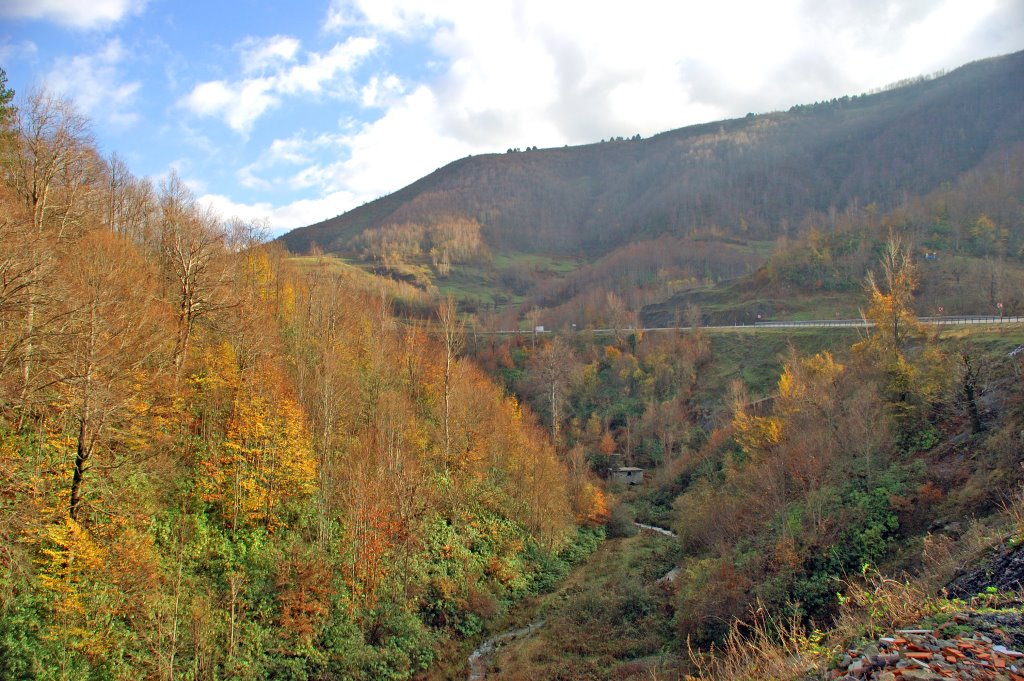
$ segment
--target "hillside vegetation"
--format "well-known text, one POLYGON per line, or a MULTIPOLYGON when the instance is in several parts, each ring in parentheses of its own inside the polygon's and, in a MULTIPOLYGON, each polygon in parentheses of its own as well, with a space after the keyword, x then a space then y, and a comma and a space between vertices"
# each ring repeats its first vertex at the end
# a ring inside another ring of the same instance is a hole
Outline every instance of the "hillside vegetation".
POLYGON ((627 490, 610 483, 616 501, 608 525, 608 537, 624 537, 632 520, 674 529, 680 538, 646 537, 672 553, 677 570, 672 580, 658 582, 668 565, 636 557, 636 538, 616 538, 572 578, 571 594, 542 606, 547 624, 524 643, 509 644, 493 663, 502 678, 677 679, 687 671, 708 679, 799 678, 810 668, 823 669, 860 636, 878 636, 879 621, 906 626, 927 615, 966 607, 939 597, 955 571, 974 564, 985 547, 1019 543, 1020 526, 999 515, 1002 507, 1019 508, 1020 462, 1024 452, 1023 328, 1019 325, 978 332, 934 331, 918 325, 912 311, 917 269, 904 247, 890 241, 871 285, 858 296, 866 315, 878 325, 872 330, 685 330, 675 333, 576 334, 569 337, 484 338, 473 355, 536 410, 571 464, 600 471, 620 464, 646 468, 645 485, 627 490), (725 643, 725 655, 706 657, 707 650, 725 643))
POLYGON ((200 207, 174 175, 156 187, 129 174, 120 160, 101 158, 89 140, 88 123, 65 102, 42 92, 11 106, 9 96, 1 99, 3 181, 0 185, 0 679, 406 679, 430 666, 442 651, 461 645, 521 597, 548 588, 578 557, 576 522, 600 523, 605 513, 602 495, 581 469, 570 473, 530 414, 458 353, 460 336, 453 320, 446 343, 398 323, 388 307, 393 286, 373 285, 366 276, 314 258, 294 262, 275 246, 261 246, 258 226, 223 220, 200 207))
POLYGON ((680 129, 645 139, 474 157, 458 160, 402 190, 343 215, 287 234, 282 240, 293 252, 305 252, 313 242, 326 250, 345 250, 365 230, 412 222, 426 226, 447 218, 463 218, 478 221, 485 243, 503 250, 601 254, 620 244, 666 233, 685 235, 716 227, 729 233, 777 237, 812 212, 840 214, 852 206, 876 203, 884 210, 898 206, 907 194, 923 194, 973 168, 989 153, 1024 140, 1024 53, 974 63, 946 75, 878 93, 794 108, 788 112, 767 114, 680 129))
POLYGON ((41 92, 17 103, 0 87, 0 679, 432 679, 464 676, 470 650, 508 625, 530 635, 488 661, 506 678, 795 678, 811 669, 823 673, 845 641, 946 609, 938 590, 986 546, 1023 538, 1024 326, 1003 326, 969 333, 920 325, 918 314, 1024 312, 1024 58, 1021 52, 879 93, 636 139, 464 159, 386 198, 304 231, 266 245, 261 227, 205 211, 174 174, 156 187, 95 150, 86 121, 65 102, 41 92), (748 324, 758 317, 865 316, 870 329, 716 329, 706 323, 748 324), (644 467, 648 482, 634 489, 598 479, 620 464, 644 467), (566 328, 564 333, 485 334, 478 327, 524 324, 566 328), (667 530, 638 537, 634 520, 667 530))
MULTIPOLYGON (((405 188, 339 216, 289 233, 280 240, 296 254, 318 247, 371 271, 404 280, 434 294, 451 295, 486 328, 513 328, 535 307, 544 325, 609 326, 622 309, 649 325, 670 325, 688 306, 669 299, 758 272, 741 297, 746 304, 709 319, 734 322, 751 313, 786 314, 785 300, 801 292, 831 292, 843 313, 857 312, 851 298, 889 230, 899 231, 920 256, 937 251, 944 276, 927 303, 978 313, 988 260, 999 259, 1001 281, 1005 270, 1019 277, 1024 235, 1020 227, 1024 130, 1024 52, 967 65, 950 73, 905 81, 883 91, 675 130, 644 139, 615 139, 585 146, 508 152, 460 159, 405 188)), ((1016 280, 995 284, 1016 291, 1016 280)))

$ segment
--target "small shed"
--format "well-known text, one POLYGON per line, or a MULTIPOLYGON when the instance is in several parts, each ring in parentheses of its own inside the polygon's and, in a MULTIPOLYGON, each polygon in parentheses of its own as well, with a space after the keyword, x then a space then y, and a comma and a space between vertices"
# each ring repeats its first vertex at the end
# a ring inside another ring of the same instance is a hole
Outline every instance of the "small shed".
POLYGON ((622 466, 610 468, 611 479, 629 485, 643 484, 643 477, 644 469, 636 467, 622 466))

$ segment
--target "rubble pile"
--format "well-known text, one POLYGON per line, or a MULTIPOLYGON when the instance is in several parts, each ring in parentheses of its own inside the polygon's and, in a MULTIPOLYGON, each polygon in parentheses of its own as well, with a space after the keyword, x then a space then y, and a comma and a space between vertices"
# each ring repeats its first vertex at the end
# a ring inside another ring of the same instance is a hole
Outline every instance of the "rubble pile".
POLYGON ((1020 611, 990 612, 962 612, 935 629, 903 629, 856 649, 846 651, 830 674, 830 678, 845 681, 875 680, 882 681, 936 681, 947 679, 1006 681, 1024 681, 1024 624, 1020 611))

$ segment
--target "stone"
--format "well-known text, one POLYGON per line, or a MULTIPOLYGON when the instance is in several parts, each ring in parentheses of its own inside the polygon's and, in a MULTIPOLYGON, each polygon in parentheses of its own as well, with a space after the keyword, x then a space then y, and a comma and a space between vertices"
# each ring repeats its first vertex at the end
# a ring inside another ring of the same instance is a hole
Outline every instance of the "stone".
POLYGON ((885 666, 891 666, 896 664, 900 661, 901 657, 898 652, 895 652, 887 654, 882 654, 878 656, 880 663, 885 666))
POLYGON ((910 669, 905 671, 904 671, 901 678, 906 681, 935 681, 942 680, 944 677, 930 670, 922 669, 910 669))

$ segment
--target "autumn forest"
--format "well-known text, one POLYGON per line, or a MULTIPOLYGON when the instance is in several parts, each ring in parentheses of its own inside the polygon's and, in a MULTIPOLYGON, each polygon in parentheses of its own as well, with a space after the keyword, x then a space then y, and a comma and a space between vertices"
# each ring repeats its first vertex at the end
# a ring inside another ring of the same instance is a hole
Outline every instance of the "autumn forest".
POLYGON ((991 551, 1016 550, 1024 538, 1024 326, 1011 320, 1024 312, 1024 154, 1017 54, 879 92, 642 138, 468 158, 352 212, 271 240, 271 224, 215 214, 173 172, 159 181, 135 176, 122 156, 101 154, 86 118, 70 102, 44 90, 13 93, 0 69, 0 679, 95 680, 330 679, 793 679, 824 674, 853 642, 948 611, 954 578, 991 551), (859 321, 850 327, 764 328, 757 320, 859 321), (625 484, 614 472, 643 470, 643 484, 625 484), (967 316, 982 318, 977 327, 933 324, 967 316))
POLYGON ((4 177, 0 239, 2 373, 0 475, 0 678, 307 678, 404 678, 429 666, 446 640, 471 636, 500 608, 557 580, 606 513, 602 494, 584 470, 569 472, 532 416, 461 355, 455 318, 446 341, 395 320, 384 293, 322 266, 296 268, 279 247, 261 245, 260 225, 225 222, 199 206, 177 177, 156 186, 130 175, 119 158, 101 159, 89 140, 88 123, 65 102, 41 92, 14 109, 8 96, 3 108, 4 177))

